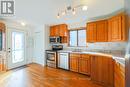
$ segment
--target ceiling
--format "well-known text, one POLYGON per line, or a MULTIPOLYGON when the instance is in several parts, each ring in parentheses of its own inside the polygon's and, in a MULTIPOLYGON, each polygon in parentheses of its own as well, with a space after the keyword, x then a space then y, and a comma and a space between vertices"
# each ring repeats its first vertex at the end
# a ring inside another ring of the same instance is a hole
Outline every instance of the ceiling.
POLYGON ((78 22, 81 22, 90 18, 99 16, 108 14, 120 9, 124 7, 124 0, 15 0, 15 16, 7 18, 12 19, 26 22, 27 23, 35 25, 49 24, 66 23, 70 24, 78 22), (78 10, 76 15, 69 14, 68 16, 65 16, 59 19, 56 18, 58 11, 64 9, 64 7, 69 5, 71 4, 75 5, 82 4, 86 4, 88 6, 88 10, 86 11, 84 11, 78 10))

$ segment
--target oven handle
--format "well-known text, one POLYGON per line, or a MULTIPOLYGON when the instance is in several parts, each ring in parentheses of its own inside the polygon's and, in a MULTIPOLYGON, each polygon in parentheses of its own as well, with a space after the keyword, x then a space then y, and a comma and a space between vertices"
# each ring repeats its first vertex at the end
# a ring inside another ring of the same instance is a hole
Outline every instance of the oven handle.
POLYGON ((47 53, 55 53, 56 55, 56 52, 51 52, 47 51, 47 53))

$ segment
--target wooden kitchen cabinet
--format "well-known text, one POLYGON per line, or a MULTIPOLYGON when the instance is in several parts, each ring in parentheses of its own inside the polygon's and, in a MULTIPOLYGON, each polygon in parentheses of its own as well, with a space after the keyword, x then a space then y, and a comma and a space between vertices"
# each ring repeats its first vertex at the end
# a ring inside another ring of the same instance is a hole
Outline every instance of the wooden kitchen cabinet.
POLYGON ((70 71, 78 72, 79 70, 79 59, 80 55, 78 54, 70 54, 70 71))
POLYGON ((50 36, 59 36, 59 26, 55 25, 56 26, 51 26, 50 29, 50 36))
POLYGON ((86 75, 90 75, 90 69, 91 71, 90 67, 91 63, 90 58, 90 56, 86 54, 81 54, 81 57, 79 59, 79 73, 86 74, 86 75))
POLYGON ((96 42, 107 42, 108 40, 108 25, 107 20, 100 20, 102 21, 97 21, 96 24, 97 34, 96 38, 97 36, 96 42))
POLYGON ((112 17, 109 19, 97 21, 93 22, 87 23, 87 29, 86 27, 87 31, 86 29, 87 34, 87 38, 86 36, 87 40, 85 41, 90 42, 112 42, 127 41, 128 39, 128 31, 125 25, 126 24, 125 21, 126 16, 125 18, 125 13, 121 13, 117 15, 112 17))
POLYGON ((115 62, 114 69, 114 87, 125 87, 125 67, 120 64, 117 62, 115 62))
POLYGON ((66 24, 61 24, 59 25, 55 25, 50 27, 50 36, 62 36, 60 37, 64 36, 68 36, 68 28, 66 24))
POLYGON ((68 37, 69 39, 68 34, 68 26, 66 24, 62 24, 58 26, 60 26, 59 34, 62 38, 62 43, 68 43, 68 37))
POLYGON ((100 21, 92 22, 87 24, 87 31, 86 29, 87 33, 87 42, 107 42, 108 40, 108 31, 107 20, 102 20, 100 21))
POLYGON ((60 28, 59 32, 59 36, 65 37, 66 36, 67 38, 68 34, 68 26, 66 24, 62 24, 58 26, 60 27, 59 30, 60 28))
POLYGON ((65 24, 58 24, 60 25, 55 25, 50 27, 50 36, 52 37, 57 36, 61 36, 62 41, 60 42, 64 43, 68 43, 68 26, 65 24))
POLYGON ((91 69, 90 68, 91 64, 90 60, 90 56, 86 54, 70 54, 70 70, 76 72, 82 73, 83 74, 90 75, 90 71, 91 69))
POLYGON ((122 13, 113 17, 108 20, 108 39, 110 42, 117 41, 126 41, 127 39, 127 33, 128 33, 126 28, 125 25, 125 15, 122 13))
POLYGON ((111 57, 99 56, 92 56, 91 59, 91 77, 92 81, 93 81, 100 84, 104 85, 106 87, 113 87, 114 85, 114 62, 112 58, 111 57))
POLYGON ((87 25, 87 29, 86 31, 87 35, 87 39, 86 37, 87 40, 85 41, 90 42, 96 42, 96 29, 97 31, 96 27, 96 23, 95 22, 93 23, 88 23, 87 25))

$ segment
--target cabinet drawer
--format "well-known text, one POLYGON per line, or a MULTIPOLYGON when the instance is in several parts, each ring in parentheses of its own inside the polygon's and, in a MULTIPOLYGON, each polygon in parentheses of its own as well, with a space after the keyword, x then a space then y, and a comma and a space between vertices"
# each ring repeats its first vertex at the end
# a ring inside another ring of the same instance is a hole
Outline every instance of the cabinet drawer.
POLYGON ((80 57, 80 54, 72 53, 71 52, 70 57, 80 57))
POLYGON ((86 54, 81 54, 80 60, 81 59, 87 60, 90 59, 90 55, 86 54))

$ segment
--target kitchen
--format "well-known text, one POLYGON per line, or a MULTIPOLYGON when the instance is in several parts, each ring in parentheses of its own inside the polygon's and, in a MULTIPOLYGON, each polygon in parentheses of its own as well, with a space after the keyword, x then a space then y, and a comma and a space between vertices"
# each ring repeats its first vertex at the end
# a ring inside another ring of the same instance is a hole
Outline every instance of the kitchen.
POLYGON ((63 24, 55 25, 50 27, 50 42, 52 45, 52 50, 48 50, 46 51, 47 59, 47 66, 55 68, 59 68, 86 75, 90 77, 93 82, 103 85, 106 87, 125 87, 125 58, 124 60, 125 54, 125 48, 123 48, 123 47, 116 49, 113 47, 111 50, 110 47, 114 44, 115 44, 119 46, 123 46, 125 47, 125 42, 129 39, 127 38, 128 33, 126 28, 125 27, 125 15, 122 11, 121 13, 118 13, 115 15, 103 20, 99 19, 95 21, 89 22, 86 24, 86 28, 68 30, 67 24, 63 24), (96 47, 93 48, 95 49, 85 49, 85 46, 89 48, 89 45, 87 46, 85 42, 86 40, 88 44, 92 44, 98 43, 98 44, 103 43, 104 43, 106 47, 109 43, 109 47, 107 50, 106 48, 100 49, 96 49, 96 47), (66 45, 70 46, 70 48, 63 48, 63 44, 64 46, 66 42, 66 45), (118 50, 120 49, 124 49, 124 51, 122 50, 118 50), (75 47, 80 46, 77 48, 75 47))
POLYGON ((43 3, 42 1, 28 1, 33 2, 29 5, 25 5, 25 0, 21 1, 15 1, 16 5, 16 14, 12 16, 8 17, 2 17, 0 21, 0 37, 1 35, 0 44, 0 68, 1 74, 0 84, 3 87, 58 87, 94 87, 126 87, 126 67, 125 63, 126 59, 126 54, 128 51, 127 47, 129 39, 129 31, 126 26, 127 22, 127 17, 125 9, 124 0, 115 1, 111 0, 92 1, 90 0, 60 0, 52 1, 54 0, 43 1, 47 3, 43 3), (23 4, 26 7, 21 8, 23 4), (40 11, 39 8, 43 8, 40 11), (32 14, 31 16, 28 14, 32 14))

